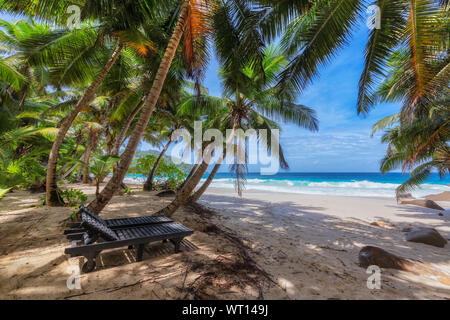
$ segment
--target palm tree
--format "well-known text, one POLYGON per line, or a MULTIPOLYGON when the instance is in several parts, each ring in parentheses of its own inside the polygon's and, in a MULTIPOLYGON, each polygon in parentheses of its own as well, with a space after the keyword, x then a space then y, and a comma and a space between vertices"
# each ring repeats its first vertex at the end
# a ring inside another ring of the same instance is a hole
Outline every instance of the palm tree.
MULTIPOLYGON (((155 111, 154 123, 150 133, 157 133, 159 141, 166 141, 149 174, 144 185, 144 191, 151 191, 153 188, 153 183, 159 164, 170 146, 173 142, 171 138, 172 134, 175 130, 185 129, 192 133, 193 133, 194 129, 192 125, 196 120, 200 120, 200 115, 197 110, 193 109, 185 110, 188 104, 183 103, 195 97, 184 88, 180 87, 178 91, 174 90, 168 95, 165 93, 161 95, 158 108, 155 111)), ((144 139, 148 141, 149 135, 144 135, 144 139)))
POLYGON ((445 104, 437 104, 432 110, 429 117, 422 119, 404 123, 399 123, 397 114, 396 116, 397 120, 392 128, 392 116, 388 119, 384 119, 375 125, 374 129, 378 130, 386 126, 391 126, 382 137, 382 141, 388 144, 387 154, 381 163, 381 172, 386 173, 400 167, 404 171, 413 169, 410 174, 409 179, 398 187, 396 191, 398 197, 423 183, 428 176, 435 170, 439 173, 440 177, 443 178, 450 173, 450 149, 448 142, 450 135, 450 114, 448 108, 448 99, 446 99, 445 104))
POLYGON ((222 164, 223 160, 226 156, 226 151, 225 149, 222 155, 216 162, 212 170, 205 181, 197 191, 187 199, 187 202, 196 202, 204 193, 210 185, 212 182, 216 174, 220 168, 222 164))
MULTIPOLYGON (((216 10, 216 1, 183 0, 179 12, 178 19, 151 88, 143 106, 139 120, 129 140, 125 150, 114 174, 97 199, 89 205, 90 209, 96 212, 100 212, 110 200, 115 192, 119 187, 129 167, 161 92, 177 48, 184 33, 184 49, 188 74, 195 80, 200 80, 206 63, 208 54, 205 46, 209 35, 212 30, 208 20, 212 15, 216 16, 220 10, 216 10)), ((252 60, 258 62, 262 55, 253 54, 254 50, 258 50, 261 37, 258 31, 260 21, 247 4, 240 1, 234 18, 240 22, 237 36, 241 37, 242 43, 241 47, 246 46, 245 55, 241 56, 242 61, 252 60), (246 17, 251 19, 245 20, 246 17)))
POLYGON ((163 147, 156 160, 149 174, 148 175, 143 187, 143 191, 153 191, 153 184, 156 172, 160 163, 172 142, 171 137, 172 131, 170 128, 166 128, 162 126, 156 127, 156 130, 153 125, 153 132, 147 132, 144 136, 144 140, 148 141, 151 140, 158 140, 159 144, 164 146, 163 147), (157 134, 157 139, 152 135, 157 134))
POLYGON ((57 206, 63 203, 57 191, 56 178, 56 167, 59 150, 67 133, 76 117, 82 109, 84 107, 89 104, 94 97, 96 91, 118 58, 123 48, 123 44, 119 43, 113 52, 110 58, 106 63, 104 67, 77 103, 70 113, 64 120, 61 126, 50 153, 47 169, 47 204, 51 206, 57 206))
POLYGON ((151 89, 144 101, 142 108, 141 115, 133 133, 129 140, 127 146, 115 171, 113 176, 95 201, 94 200, 88 207, 95 212, 99 213, 110 200, 122 182, 132 160, 152 113, 160 94, 167 74, 179 43, 187 23, 188 14, 191 13, 196 4, 195 1, 183 1, 178 20, 156 75, 151 89))
MULTIPOLYGON (((449 31, 447 18, 448 1, 434 0, 377 0, 372 3, 380 8, 380 29, 371 29, 366 48, 364 68, 360 78, 357 106, 358 113, 367 113, 375 104, 371 96, 383 80, 390 55, 399 48, 403 48, 409 52, 410 77, 413 81, 409 96, 405 101, 405 108, 413 108, 422 101, 431 99, 447 85, 448 77, 448 66, 439 79, 431 80, 437 51, 447 56, 449 31)), ((364 15, 368 2, 363 0, 300 1, 292 0, 281 1, 267 0, 258 0, 260 4, 272 6, 272 11, 265 26, 266 35, 270 38, 276 38, 281 31, 286 31, 281 41, 286 53, 290 58, 290 63, 280 78, 281 92, 287 86, 293 85, 302 90, 317 74, 318 67, 331 60, 339 48, 346 44, 360 16, 364 15)))
MULTIPOLYGON (((97 28, 100 41, 97 41, 93 44, 96 48, 103 38, 107 35, 111 38, 119 39, 106 63, 75 106, 70 114, 63 121, 50 153, 47 168, 47 204, 53 206, 63 205, 63 202, 57 191, 56 178, 56 170, 58 154, 65 136, 77 115, 94 97, 96 91, 118 58, 125 44, 129 44, 137 49, 147 51, 151 44, 147 39, 143 39, 138 29, 146 20, 153 17, 152 12, 146 1, 138 1, 134 3, 118 1, 81 1, 83 5, 83 19, 92 21, 99 20, 103 23, 97 28)), ((63 24, 68 6, 73 4, 69 1, 42 0, 34 1, 0 1, 1 8, 10 12, 33 15, 50 21, 63 24)), ((84 47, 75 56, 80 61, 79 56, 91 51, 84 47)), ((72 52, 71 43, 67 43, 66 52, 72 52)))
POLYGON ((26 99, 32 97, 37 94, 43 94, 49 75, 46 65, 49 61, 48 56, 59 56, 62 52, 60 46, 66 43, 66 39, 72 42, 78 42, 77 35, 61 30, 54 30, 47 26, 41 25, 32 20, 26 21, 10 22, 0 19, 0 26, 3 30, 0 33, 0 52, 3 56, 1 60, 1 68, 2 80, 9 84, 8 94, 11 99, 2 99, 3 105, 8 108, 15 114, 23 113, 26 99))
POLYGON ((106 178, 106 177, 110 172, 112 168, 114 163, 120 159, 117 157, 106 155, 101 156, 101 157, 94 159, 92 164, 90 165, 90 169, 93 174, 94 174, 95 178, 96 192, 96 196, 98 196, 99 192, 99 186, 102 180, 106 178))
MULTIPOLYGON (((389 60, 389 71, 388 76, 371 98, 374 102, 386 102, 403 101, 402 110, 397 114, 384 118, 374 125, 373 133, 386 128, 386 131, 382 138, 383 142, 388 143, 387 154, 381 164, 381 172, 385 173, 401 166, 403 172, 413 169, 408 180, 397 188, 397 197, 422 183, 431 173, 433 169, 437 170, 442 179, 450 171, 450 158, 448 142, 450 133, 449 92, 448 86, 432 94, 431 98, 413 102, 415 106, 411 106, 411 94, 415 94, 415 81, 413 67, 410 63, 410 52, 406 50, 398 50, 392 54, 389 60)), ((433 68, 427 71, 430 83, 435 83, 439 87, 443 75, 447 70, 447 56, 442 60, 434 58, 433 68)))
MULTIPOLYGON (((195 106, 201 107, 212 117, 208 126, 215 128, 220 128, 224 131, 232 126, 232 132, 226 142, 226 146, 233 144, 233 140, 237 129, 264 129, 269 131, 280 128, 277 123, 269 119, 265 115, 287 122, 291 122, 313 131, 318 129, 317 121, 313 110, 293 102, 296 90, 292 88, 289 92, 285 92, 285 97, 284 101, 273 96, 277 85, 276 80, 279 73, 286 63, 285 59, 278 48, 274 46, 268 46, 263 52, 264 57, 261 64, 262 71, 252 69, 250 65, 245 65, 236 71, 234 62, 239 54, 237 49, 233 52, 226 51, 221 58, 228 57, 232 62, 222 68, 220 74, 224 91, 224 97, 220 98, 203 95, 190 101, 193 105, 188 109, 195 109, 195 106)), ((188 200, 192 192, 198 184, 209 166, 208 160, 204 159, 195 172, 178 193, 173 202, 156 214, 171 216, 182 204, 188 200)), ((246 166, 241 164, 235 164, 231 167, 236 175, 235 184, 238 194, 241 195, 246 170, 246 166)), ((221 165, 224 154, 221 154, 214 167, 213 172, 199 191, 189 200, 196 201, 206 189, 221 165)), ((280 156, 280 163, 282 168, 288 168, 281 147, 278 151, 280 156)), ((270 151, 270 139, 267 147, 270 151)))

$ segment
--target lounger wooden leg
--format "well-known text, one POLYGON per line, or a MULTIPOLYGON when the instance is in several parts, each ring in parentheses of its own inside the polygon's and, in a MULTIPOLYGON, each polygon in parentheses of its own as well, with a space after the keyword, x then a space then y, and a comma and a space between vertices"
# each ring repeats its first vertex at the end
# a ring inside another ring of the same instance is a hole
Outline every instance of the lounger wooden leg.
POLYGON ((181 238, 177 239, 172 239, 171 241, 174 245, 175 249, 175 253, 181 252, 180 251, 180 246, 181 242, 183 239, 184 238, 181 238))
POLYGON ((139 244, 137 248, 137 254, 136 261, 142 261, 143 252, 144 246, 144 244, 139 244))
POLYGON ((87 260, 83 265, 82 268, 83 273, 88 273, 94 270, 96 266, 96 258, 100 252, 95 252, 85 256, 87 260))

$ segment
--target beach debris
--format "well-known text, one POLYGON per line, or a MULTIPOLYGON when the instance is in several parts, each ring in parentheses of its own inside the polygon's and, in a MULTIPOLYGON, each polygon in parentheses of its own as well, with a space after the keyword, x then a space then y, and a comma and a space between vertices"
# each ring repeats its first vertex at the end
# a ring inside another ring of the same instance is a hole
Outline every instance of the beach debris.
POLYGON ((447 242, 436 229, 433 228, 423 227, 413 229, 406 234, 406 240, 412 242, 422 243, 442 248, 447 242))
POLYGON ((408 266, 412 263, 410 260, 400 257, 388 252, 385 250, 378 247, 370 246, 365 246, 360 250, 359 255, 359 265, 364 268, 366 268, 371 265, 376 265, 381 268, 388 268, 402 270, 409 270, 408 266))
POLYGON ((166 191, 162 191, 156 194, 156 196, 161 197, 167 197, 174 196, 176 195, 175 191, 171 190, 164 190, 166 191))
POLYGON ((46 187, 45 180, 44 182, 40 182, 32 184, 28 189, 31 193, 42 193, 46 191, 46 187))
POLYGON ((441 210, 444 211, 445 209, 440 206, 435 202, 432 200, 421 200, 415 199, 417 200, 409 200, 401 201, 401 204, 410 204, 424 207, 437 210, 441 210))
POLYGON ((379 227, 384 228, 390 228, 390 227, 386 222, 379 220, 377 221, 373 221, 375 222, 370 223, 370 225, 379 227))

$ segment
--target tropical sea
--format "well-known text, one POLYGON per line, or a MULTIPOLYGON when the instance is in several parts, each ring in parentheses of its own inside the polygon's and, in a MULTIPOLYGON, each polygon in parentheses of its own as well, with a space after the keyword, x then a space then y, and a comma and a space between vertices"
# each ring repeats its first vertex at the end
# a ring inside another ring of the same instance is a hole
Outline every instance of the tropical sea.
MULTIPOLYGON (((389 173, 384 175, 380 173, 309 173, 289 172, 287 173, 281 173, 271 176, 265 176, 258 173, 249 173, 247 177, 246 190, 254 190, 293 193, 331 195, 360 196, 394 197, 397 186, 407 180, 408 176, 401 173, 389 173)), ((441 179, 437 173, 430 176, 421 187, 411 192, 415 197, 422 197, 429 194, 450 191, 450 179, 441 179)), ((229 173, 218 173, 211 186, 218 188, 234 188, 233 176, 229 173)))
MULTIPOLYGON (((380 173, 343 173, 339 172, 317 173, 285 172, 270 176, 257 173, 247 173, 246 190, 253 190, 275 192, 308 194, 331 195, 358 196, 394 197, 397 186, 407 180, 408 176, 401 173, 389 173, 384 175, 380 173)), ((446 191, 450 191, 450 179, 440 179, 439 175, 435 173, 428 178, 423 185, 411 192, 414 197, 423 197, 430 194, 446 191)), ((214 188, 234 188, 234 178, 232 174, 218 172, 211 185, 214 188)), ((127 177, 125 181, 143 183, 144 177, 138 178, 127 177)))

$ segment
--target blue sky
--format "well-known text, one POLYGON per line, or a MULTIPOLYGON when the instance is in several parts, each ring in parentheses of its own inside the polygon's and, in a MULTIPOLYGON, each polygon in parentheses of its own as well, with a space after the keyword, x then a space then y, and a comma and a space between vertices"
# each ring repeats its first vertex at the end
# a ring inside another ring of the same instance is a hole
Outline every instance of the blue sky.
MULTIPOLYGON (((367 38, 368 30, 363 22, 345 48, 341 49, 331 63, 319 69, 319 76, 303 93, 298 99, 298 103, 311 107, 316 111, 320 124, 319 132, 313 133, 290 124, 282 124, 281 143, 292 172, 379 172, 379 163, 385 152, 386 146, 380 142, 380 134, 370 138, 371 128, 373 124, 384 117, 398 112, 400 106, 396 104, 380 104, 366 116, 357 116, 356 111, 357 87, 364 60, 364 49, 367 38)), ((206 75, 204 85, 208 88, 211 95, 222 96, 222 89, 217 75, 219 67, 216 59, 212 56, 206 75)), ((147 143, 141 143, 140 150, 147 150, 151 148, 147 143)), ((10 15, 0 14, 1 18, 9 20, 13 19, 10 15)), ((259 171, 258 166, 249 167, 249 171, 259 171)), ((220 171, 227 171, 226 165, 220 171)))
MULTIPOLYGON (((387 147, 380 142, 380 134, 370 137, 372 125, 384 117, 398 112, 400 106, 396 104, 380 104, 366 116, 358 116, 356 112, 357 87, 364 61, 364 50, 367 39, 368 30, 363 23, 356 32, 347 46, 339 51, 332 63, 320 68, 319 77, 304 92, 298 99, 298 103, 311 107, 316 111, 320 122, 319 132, 313 133, 290 124, 282 124, 281 143, 292 172, 379 172, 379 164, 387 147)), ((221 96, 223 92, 217 75, 219 67, 217 61, 213 58, 210 63, 204 84, 208 88, 211 95, 221 96)), ((250 166, 248 171, 259 171, 257 166, 250 166)), ((228 171, 225 166, 221 171, 228 171)))
POLYGON ((396 104, 380 104, 366 116, 358 116, 356 112, 356 103, 358 90, 357 86, 364 62, 364 51, 368 30, 363 24, 350 41, 349 45, 340 51, 332 63, 320 69, 320 77, 309 86, 299 98, 298 102, 316 110, 320 123, 318 133, 312 133, 292 125, 287 124, 282 126, 284 130, 281 134, 281 143, 284 148, 291 171, 306 172, 379 172, 379 163, 385 152, 386 146, 380 142, 380 134, 370 137, 372 125, 384 117, 398 112, 400 106, 396 104))

